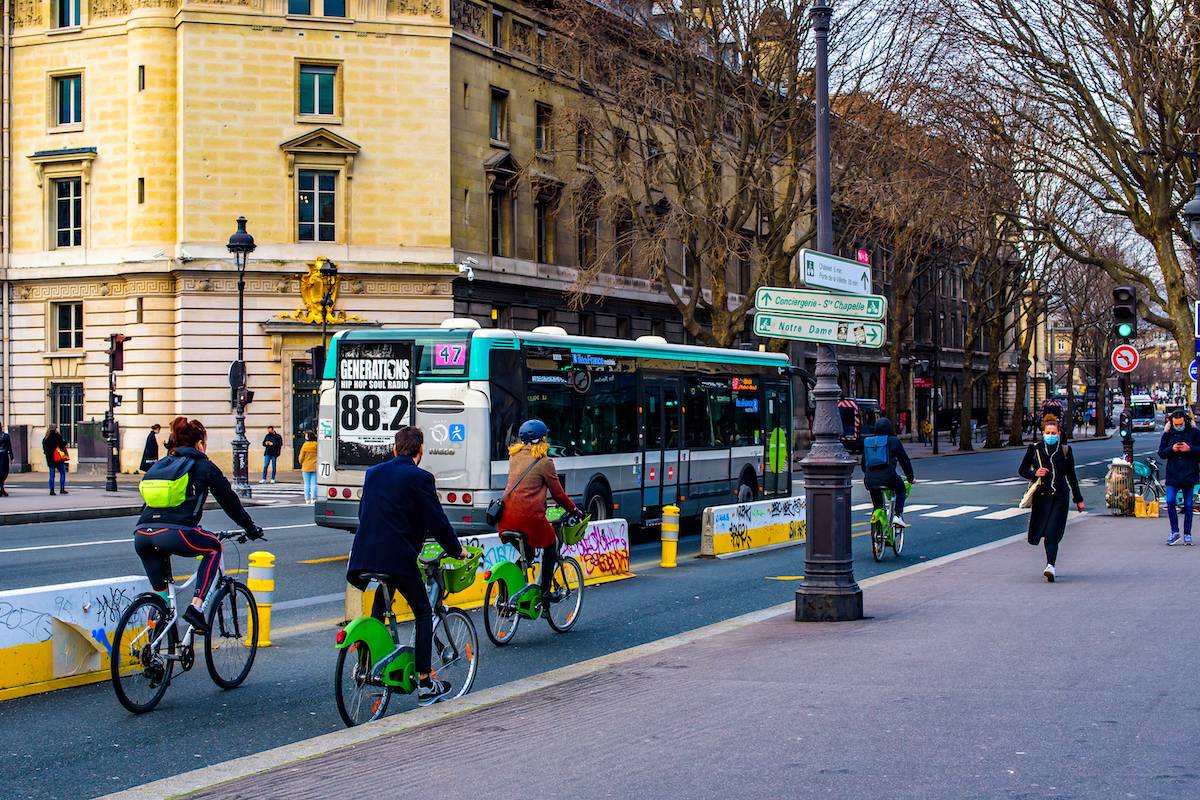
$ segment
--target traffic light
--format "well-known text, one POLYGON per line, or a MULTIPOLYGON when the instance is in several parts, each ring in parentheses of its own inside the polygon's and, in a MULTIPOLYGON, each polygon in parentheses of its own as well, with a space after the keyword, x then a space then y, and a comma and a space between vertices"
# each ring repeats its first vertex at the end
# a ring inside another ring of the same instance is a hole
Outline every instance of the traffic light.
POLYGON ((1131 440, 1133 438, 1132 421, 1132 411, 1127 408, 1121 411, 1119 422, 1119 435, 1123 440, 1127 439, 1131 440))
POLYGON ((1126 342, 1132 340, 1136 334, 1138 317, 1136 294, 1132 286, 1119 286, 1112 289, 1113 305, 1113 336, 1119 342, 1126 342))
POLYGON ((131 340, 132 337, 117 333, 109 334, 110 347, 106 352, 110 358, 110 367, 111 371, 123 371, 123 346, 124 342, 131 340))

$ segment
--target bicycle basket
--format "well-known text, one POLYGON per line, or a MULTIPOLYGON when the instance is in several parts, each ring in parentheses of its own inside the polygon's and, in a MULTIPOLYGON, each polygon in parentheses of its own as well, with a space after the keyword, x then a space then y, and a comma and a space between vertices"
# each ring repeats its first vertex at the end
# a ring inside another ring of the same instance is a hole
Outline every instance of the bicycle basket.
POLYGON ((1149 463, 1142 461, 1136 461, 1135 459, 1134 465, 1135 477, 1147 479, 1151 477, 1151 469, 1149 463))
POLYGON ((576 545, 585 537, 591 517, 590 515, 584 515, 576 525, 563 525, 562 530, 562 536, 564 544, 568 546, 576 545))
MULTIPOLYGON (((474 582, 483 553, 482 548, 468 545, 464 547, 468 553, 467 560, 447 557, 442 559, 441 566, 444 585, 448 594, 464 591, 470 587, 474 582)), ((434 542, 426 545, 422 553, 423 557, 428 558, 433 557, 442 552, 441 546, 434 542)))

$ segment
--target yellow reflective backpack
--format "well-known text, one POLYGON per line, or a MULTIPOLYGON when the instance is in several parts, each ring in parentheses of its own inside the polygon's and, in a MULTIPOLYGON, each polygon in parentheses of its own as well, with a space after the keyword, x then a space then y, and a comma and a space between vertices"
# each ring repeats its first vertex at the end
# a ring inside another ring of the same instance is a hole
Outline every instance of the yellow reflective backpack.
POLYGON ((139 484, 139 491, 147 507, 159 509, 173 508, 183 505, 187 500, 188 489, 190 484, 190 472, 195 463, 194 459, 178 455, 170 455, 155 462, 143 477, 139 484))

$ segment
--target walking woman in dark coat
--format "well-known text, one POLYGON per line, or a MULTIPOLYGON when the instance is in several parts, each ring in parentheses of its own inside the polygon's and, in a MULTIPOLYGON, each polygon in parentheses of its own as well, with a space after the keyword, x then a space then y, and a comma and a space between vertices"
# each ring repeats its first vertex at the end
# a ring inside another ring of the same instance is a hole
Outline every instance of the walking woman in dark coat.
POLYGON ((1194 507, 1194 488, 1200 480, 1200 466, 1197 461, 1200 451, 1200 433, 1193 426, 1185 409, 1177 408, 1170 414, 1159 444, 1158 456, 1165 461, 1166 502, 1170 527, 1167 545, 1177 545, 1180 541, 1180 527, 1176 502, 1182 495, 1183 503, 1183 544, 1192 546, 1192 519, 1194 507))
POLYGON ((1061 443, 1058 419, 1054 416, 1045 416, 1042 425, 1042 439, 1028 447, 1019 469, 1020 476, 1030 481, 1037 480, 1040 485, 1034 497, 1028 532, 1028 540, 1031 545, 1043 544, 1047 560, 1044 575, 1048 582, 1054 582, 1056 575, 1056 560, 1060 543, 1064 534, 1071 501, 1081 513, 1085 508, 1078 482, 1071 448, 1061 443))

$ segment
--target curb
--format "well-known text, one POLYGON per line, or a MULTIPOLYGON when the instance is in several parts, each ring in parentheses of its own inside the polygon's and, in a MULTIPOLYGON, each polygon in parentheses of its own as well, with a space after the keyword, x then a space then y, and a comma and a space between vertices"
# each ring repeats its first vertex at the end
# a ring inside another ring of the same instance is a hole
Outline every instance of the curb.
MULTIPOLYGON (((749 626, 794 611, 794 602, 790 601, 706 626, 473 693, 445 707, 439 704, 416 709, 372 723, 327 734, 201 768, 103 796, 97 800, 153 800, 182 797, 280 767, 297 764, 311 758, 499 704, 643 657, 749 626)), ((1027 539, 1023 532, 972 548, 862 580, 858 585, 864 589, 949 564, 962 559, 1027 539)), ((1085 514, 1068 521, 1068 525, 1089 517, 1085 514)))
MULTIPOLYGON (((83 508, 9 512, 0 513, 0 526, 108 518, 139 515, 145 507, 140 503, 135 505, 88 507, 83 508)), ((267 507, 275 504, 259 502, 252 499, 242 503, 247 507, 267 507)), ((205 504, 205 510, 220 509, 219 504, 211 500, 205 504)))

